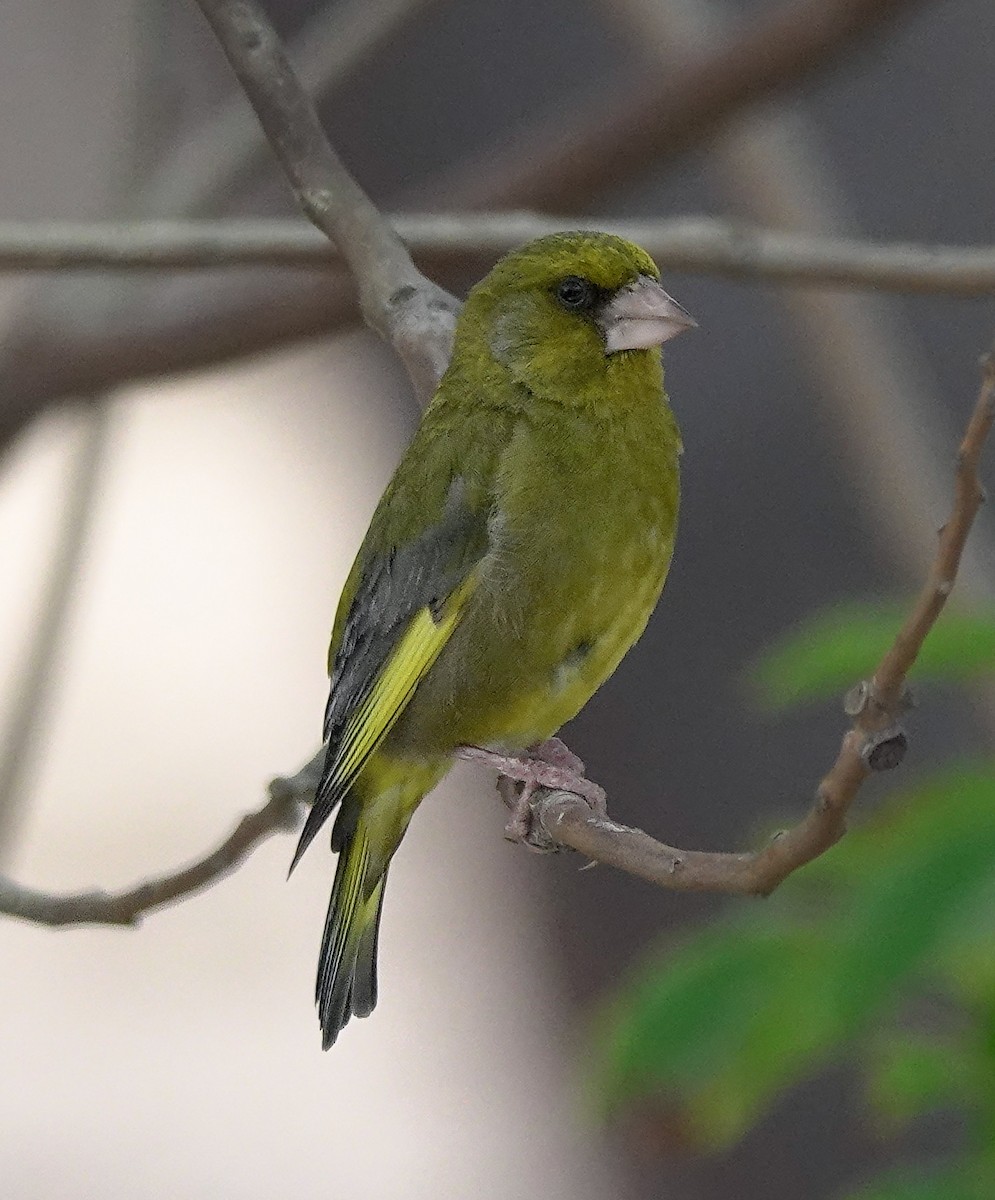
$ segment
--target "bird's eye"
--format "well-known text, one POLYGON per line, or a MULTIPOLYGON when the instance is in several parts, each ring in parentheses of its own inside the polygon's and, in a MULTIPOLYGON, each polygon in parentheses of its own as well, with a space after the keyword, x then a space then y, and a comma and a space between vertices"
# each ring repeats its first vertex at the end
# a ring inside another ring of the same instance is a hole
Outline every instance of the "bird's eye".
POLYGON ((568 276, 559 283, 556 289, 556 298, 563 307, 570 311, 584 311, 592 307, 596 297, 596 288, 589 280, 576 276, 568 276))

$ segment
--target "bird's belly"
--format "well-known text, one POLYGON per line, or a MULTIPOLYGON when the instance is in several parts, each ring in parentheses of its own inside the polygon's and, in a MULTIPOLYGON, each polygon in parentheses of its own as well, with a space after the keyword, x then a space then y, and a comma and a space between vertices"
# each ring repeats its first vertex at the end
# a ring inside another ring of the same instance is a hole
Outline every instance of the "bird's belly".
POLYGON ((615 669, 623 656, 642 632, 663 587, 672 549, 672 536, 659 534, 649 525, 628 545, 605 546, 602 555, 584 571, 552 571, 547 579, 521 582, 512 571, 502 576, 499 587, 484 592, 410 702, 390 741, 403 752, 405 744, 448 753, 461 743, 515 750, 546 739, 574 716, 615 669))
POLYGON ((625 654, 641 634, 662 590, 667 564, 650 566, 642 573, 622 571, 593 585, 581 604, 571 611, 559 628, 553 655, 549 641, 520 648, 538 668, 531 672, 521 660, 507 682, 506 705, 491 714, 490 728, 479 733, 478 743, 512 749, 520 748, 544 740, 573 718, 614 671, 625 654))
MULTIPOLYGON (((475 743, 506 749, 518 749, 546 739, 577 714, 612 673, 645 626, 659 593, 659 587, 630 589, 626 601, 618 607, 610 623, 595 637, 578 638, 555 666, 546 662, 538 672, 518 671, 508 690, 507 704, 487 715, 473 739, 475 743)), ((540 649, 538 660, 545 658, 540 649)))

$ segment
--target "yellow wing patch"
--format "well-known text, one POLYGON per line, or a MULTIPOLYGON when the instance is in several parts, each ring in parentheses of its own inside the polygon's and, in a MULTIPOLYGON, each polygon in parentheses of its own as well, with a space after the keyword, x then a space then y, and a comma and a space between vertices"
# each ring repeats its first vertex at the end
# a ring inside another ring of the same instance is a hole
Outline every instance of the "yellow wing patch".
POLYGON ((316 800, 306 820, 290 868, 292 872, 321 827, 351 787, 366 763, 381 744, 408 704, 419 682, 427 673, 451 637, 477 585, 480 572, 474 571, 449 595, 437 612, 427 605, 415 613, 366 695, 347 719, 335 750, 335 755, 319 788, 316 800))
POLYGON ((453 633, 477 584, 478 572, 473 572, 450 595, 436 614, 427 605, 414 615, 363 702, 347 721, 328 782, 336 792, 343 792, 355 778, 368 758, 382 742, 405 708, 420 681, 432 666, 453 633))

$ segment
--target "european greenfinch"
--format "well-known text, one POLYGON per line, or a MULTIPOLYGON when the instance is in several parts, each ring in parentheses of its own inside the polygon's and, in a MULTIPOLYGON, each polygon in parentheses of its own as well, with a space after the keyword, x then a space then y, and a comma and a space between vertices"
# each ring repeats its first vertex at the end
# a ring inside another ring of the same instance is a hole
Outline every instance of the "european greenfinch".
POLYGON ((376 1005, 378 930, 388 867, 417 806, 460 756, 489 762, 523 786, 508 835, 521 838, 528 830, 528 797, 537 786, 570 788, 600 806, 604 795, 583 776, 583 766, 553 736, 606 680, 642 631, 659 597, 672 556, 678 507, 680 435, 664 391, 660 345, 696 323, 660 286, 658 268, 642 249, 613 235, 577 231, 542 238, 504 257, 470 293, 458 321, 450 364, 373 517, 338 604, 329 654, 330 692, 323 725, 327 750, 321 782, 294 856, 294 865, 338 805, 330 843, 339 856, 319 957, 316 997, 324 1048, 331 1046, 351 1016, 366 1017, 376 1005))

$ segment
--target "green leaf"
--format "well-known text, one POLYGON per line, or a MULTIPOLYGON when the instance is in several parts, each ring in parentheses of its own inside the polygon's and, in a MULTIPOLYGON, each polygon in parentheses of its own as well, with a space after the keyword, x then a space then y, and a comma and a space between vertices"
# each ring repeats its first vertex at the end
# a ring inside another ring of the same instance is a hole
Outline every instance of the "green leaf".
POLYGON ((824 1021, 817 984, 822 972, 823 946, 806 929, 785 927, 752 913, 751 918, 715 927, 699 935, 694 942, 655 961, 620 995, 612 1009, 603 1016, 596 1041, 593 1087, 602 1107, 609 1111, 638 1096, 664 1099, 681 1110, 690 1137, 710 1146, 732 1142, 752 1123, 766 1097, 790 1079, 793 1066, 821 1048, 824 1021))
POLYGON ((979 1063, 967 1039, 962 1036, 929 1036, 918 1032, 892 1030, 875 1041, 869 1065, 869 1094, 871 1102, 890 1127, 895 1128, 932 1109, 944 1107, 966 1107, 975 1105, 980 1097, 979 1063))
POLYGON ((679 1112, 689 1137, 708 1147, 726 1146, 743 1134, 777 1095, 835 1053, 843 1053, 895 999, 911 975, 936 973, 943 948, 995 876, 995 771, 990 764, 948 771, 893 802, 890 813, 830 852, 844 867, 822 878, 818 910, 803 871, 772 900, 736 920, 709 928, 688 944, 657 957, 622 991, 601 1021, 594 1058, 593 1090, 607 1111, 638 1099, 660 1101, 679 1112))
POLYGON ((938 966, 943 979, 958 1000, 975 1011, 995 1008, 995 880, 991 885, 979 895, 977 902, 943 947, 938 966))
POLYGON ((943 773, 895 802, 906 815, 892 821, 888 836, 881 839, 873 858, 873 829, 855 841, 867 867, 862 878, 851 886, 846 910, 837 924, 839 953, 833 960, 833 979, 827 984, 837 988, 836 1007, 845 1025, 854 1029, 877 1007, 892 996, 898 984, 912 972, 937 967, 945 940, 995 875, 995 773, 988 767, 958 768, 943 773))
MULTIPOLYGON (((828 610, 802 623, 766 650, 749 672, 763 706, 775 712, 805 701, 837 695, 872 673, 899 630, 908 612, 908 604, 849 605, 828 610)), ((995 670, 995 613, 945 611, 926 639, 912 677, 954 681, 971 680, 995 670)))

